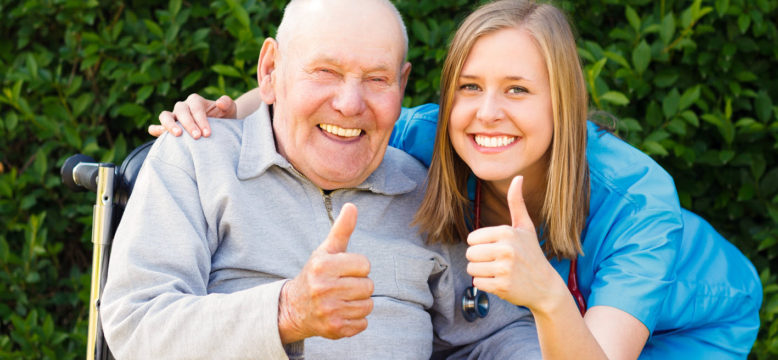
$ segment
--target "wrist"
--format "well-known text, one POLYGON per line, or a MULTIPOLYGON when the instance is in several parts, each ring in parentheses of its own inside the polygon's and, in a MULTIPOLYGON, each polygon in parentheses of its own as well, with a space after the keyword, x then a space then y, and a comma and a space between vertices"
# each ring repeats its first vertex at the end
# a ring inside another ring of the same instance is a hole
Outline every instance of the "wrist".
POLYGON ((553 280, 549 282, 547 295, 544 299, 533 306, 529 307, 535 317, 539 317, 550 318, 564 313, 571 305, 575 306, 574 301, 564 281, 557 275, 553 280))
POLYGON ((302 340, 306 337, 298 325, 299 321, 295 315, 294 307, 292 297, 290 293, 293 293, 292 286, 293 288, 292 281, 288 281, 282 286, 278 303, 278 329, 281 342, 284 345, 296 342, 302 340))

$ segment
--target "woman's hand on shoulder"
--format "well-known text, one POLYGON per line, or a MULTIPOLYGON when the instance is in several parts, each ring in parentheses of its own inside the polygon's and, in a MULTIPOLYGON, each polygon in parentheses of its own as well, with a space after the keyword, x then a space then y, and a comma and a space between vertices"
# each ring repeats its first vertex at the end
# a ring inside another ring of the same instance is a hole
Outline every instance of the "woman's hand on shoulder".
POLYGON ((474 231, 468 236, 469 247, 465 255, 469 262, 467 272, 474 277, 473 283, 477 288, 493 294, 513 304, 525 306, 533 310, 562 299, 569 297, 564 282, 548 261, 540 247, 533 223, 527 211, 522 194, 523 178, 517 177, 512 181, 508 194, 508 202, 511 213, 512 226, 485 227, 474 231))
POLYGON ((191 94, 185 101, 176 103, 172 112, 168 111, 161 112, 159 116, 160 125, 150 125, 148 131, 153 137, 158 137, 167 131, 176 136, 180 136, 182 133, 181 127, 195 139, 197 139, 201 136, 209 137, 211 132, 207 117, 224 118, 235 118, 237 114, 237 108, 236 104, 230 97, 225 95, 214 101, 206 99, 197 94, 191 94))

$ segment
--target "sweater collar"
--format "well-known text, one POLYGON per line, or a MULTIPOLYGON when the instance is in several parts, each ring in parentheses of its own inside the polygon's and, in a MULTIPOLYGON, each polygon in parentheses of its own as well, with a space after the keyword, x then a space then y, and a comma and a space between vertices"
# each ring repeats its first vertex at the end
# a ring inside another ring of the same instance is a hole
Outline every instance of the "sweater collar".
MULTIPOLYGON (((287 170, 296 177, 301 178, 308 182, 313 183, 293 167, 289 161, 277 152, 268 104, 262 103, 258 110, 244 119, 242 141, 237 171, 238 179, 245 180, 260 176, 266 172, 272 166, 277 166, 287 170)), ((400 151, 392 148, 388 148, 380 165, 365 181, 353 188, 386 195, 397 195, 407 193, 422 185, 405 175, 402 169, 401 160, 396 156, 391 156, 389 152, 400 151)))

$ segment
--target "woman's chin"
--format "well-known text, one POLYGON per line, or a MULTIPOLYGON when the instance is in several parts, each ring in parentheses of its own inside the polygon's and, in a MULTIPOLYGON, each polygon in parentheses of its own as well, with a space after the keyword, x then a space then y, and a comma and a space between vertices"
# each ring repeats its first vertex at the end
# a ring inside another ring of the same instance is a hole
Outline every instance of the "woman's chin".
POLYGON ((471 168, 475 176, 479 179, 483 181, 494 182, 499 182, 508 181, 512 180, 514 176, 519 175, 513 172, 505 171, 505 169, 485 169, 481 168, 475 169, 471 168))

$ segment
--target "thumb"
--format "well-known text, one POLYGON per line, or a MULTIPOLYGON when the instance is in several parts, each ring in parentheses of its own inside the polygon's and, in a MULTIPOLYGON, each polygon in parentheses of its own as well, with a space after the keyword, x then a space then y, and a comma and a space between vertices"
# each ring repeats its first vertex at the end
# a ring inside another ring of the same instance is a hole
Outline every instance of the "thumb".
POLYGON ((507 195, 508 204, 510 212, 512 224, 512 227, 517 228, 534 230, 534 226, 527 210, 522 191, 523 183, 523 176, 515 176, 511 183, 507 195))
POLYGON ((357 210, 356 206, 350 203, 345 203, 338 217, 334 222, 328 236, 319 248, 331 254, 345 252, 347 248, 350 237, 355 228, 357 220, 357 210))
POLYGON ((234 101, 227 95, 223 95, 218 99, 216 101, 216 106, 221 110, 222 114, 228 117, 236 117, 237 107, 234 101))

